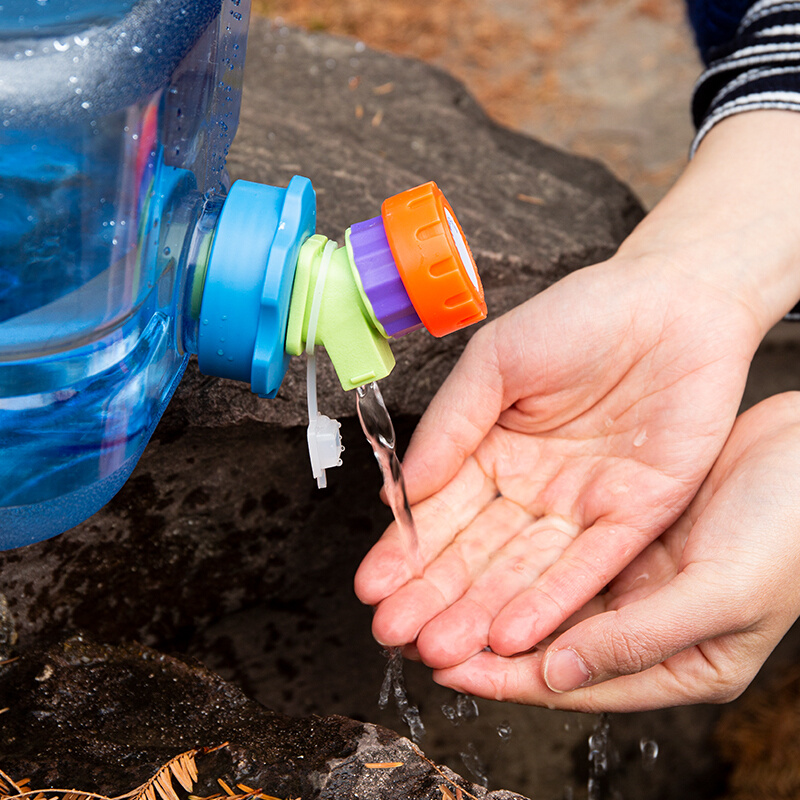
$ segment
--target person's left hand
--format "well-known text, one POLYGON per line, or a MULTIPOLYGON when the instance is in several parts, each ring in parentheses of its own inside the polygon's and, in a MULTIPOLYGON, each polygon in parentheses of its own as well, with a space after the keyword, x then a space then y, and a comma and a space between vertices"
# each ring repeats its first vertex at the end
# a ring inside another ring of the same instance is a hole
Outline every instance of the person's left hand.
POLYGON ((585 711, 629 711, 701 702, 726 702, 740 695, 800 612, 800 393, 789 393, 766 400, 740 417, 710 475, 683 516, 644 551, 600 594, 564 625, 559 636, 547 646, 527 654, 504 658, 484 650, 457 666, 433 672, 436 682, 480 697, 585 711))

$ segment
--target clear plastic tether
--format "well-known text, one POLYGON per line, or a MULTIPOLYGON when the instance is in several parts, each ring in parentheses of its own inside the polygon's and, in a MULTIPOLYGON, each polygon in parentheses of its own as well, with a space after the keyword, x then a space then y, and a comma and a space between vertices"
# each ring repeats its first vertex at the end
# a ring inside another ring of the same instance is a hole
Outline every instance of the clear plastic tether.
POLYGON ((310 312, 306 338, 307 372, 307 401, 309 422, 307 430, 308 446, 313 475, 317 481, 318 488, 325 488, 327 483, 325 470, 342 465, 341 454, 344 449, 340 433, 341 423, 318 412, 317 401, 315 341, 318 321, 328 269, 333 255, 337 248, 335 241, 327 241, 321 259, 310 312))

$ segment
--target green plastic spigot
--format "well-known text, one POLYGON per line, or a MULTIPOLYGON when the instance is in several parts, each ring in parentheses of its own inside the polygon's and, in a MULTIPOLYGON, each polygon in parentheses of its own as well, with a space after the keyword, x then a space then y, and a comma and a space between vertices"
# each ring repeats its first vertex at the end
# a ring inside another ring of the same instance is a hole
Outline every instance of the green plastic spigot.
POLYGON ((475 264, 458 222, 438 187, 431 182, 389 198, 382 205, 381 216, 353 225, 346 233, 343 247, 321 235, 313 235, 304 241, 298 254, 286 328, 285 350, 288 355, 307 355, 308 442, 312 469, 320 487, 326 485, 325 469, 341 464, 340 424, 317 411, 315 348, 323 345, 346 392, 387 376, 396 364, 388 341, 425 326, 434 336, 442 336, 486 317, 483 291, 475 264))
POLYGON ((362 284, 349 241, 348 229, 345 246, 339 247, 332 253, 324 278, 324 285, 319 287, 320 268, 328 238, 319 234, 311 236, 302 246, 299 255, 290 305, 285 347, 288 354, 299 356, 307 349, 309 324, 311 317, 316 293, 321 292, 317 301, 319 305, 314 344, 325 348, 343 388, 348 391, 385 377, 391 372, 395 363, 386 332, 376 316, 362 284))

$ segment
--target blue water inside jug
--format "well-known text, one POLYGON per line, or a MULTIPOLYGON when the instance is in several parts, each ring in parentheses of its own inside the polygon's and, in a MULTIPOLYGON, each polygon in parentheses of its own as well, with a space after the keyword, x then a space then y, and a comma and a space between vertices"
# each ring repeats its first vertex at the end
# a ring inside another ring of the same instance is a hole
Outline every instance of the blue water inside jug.
POLYGON ((0 549, 24 545, 69 529, 105 504, 128 477, 179 380, 192 347, 196 322, 186 307, 191 282, 229 184, 224 164, 237 124, 247 25, 247 0, 90 0, 0 0, 0 549))

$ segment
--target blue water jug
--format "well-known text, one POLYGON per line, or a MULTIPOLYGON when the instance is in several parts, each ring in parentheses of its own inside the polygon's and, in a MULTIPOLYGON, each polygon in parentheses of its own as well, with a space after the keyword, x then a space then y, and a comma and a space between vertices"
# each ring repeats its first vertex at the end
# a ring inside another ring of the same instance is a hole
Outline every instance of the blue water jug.
MULTIPOLYGON (((228 180, 224 162, 237 127, 250 0, 0 0, 0 550, 22 546, 67 531, 102 507, 127 480, 177 386, 190 355, 198 353, 202 372, 247 381, 260 396, 274 396, 287 369, 286 336, 296 267, 304 245, 310 255, 297 310, 296 353, 305 346, 305 303, 312 307, 316 282, 331 258, 313 235, 316 215, 314 192, 307 178, 295 177, 285 189, 228 180)), ((365 339, 388 337, 366 294, 347 246, 333 262, 355 287, 352 301, 370 321, 365 339)), ((437 200, 452 245, 453 217, 437 200)), ((484 302, 476 272, 468 291, 484 302)), ((462 258, 472 261, 461 241, 462 258)))
POLYGON ((184 369, 189 351, 178 308, 229 184, 224 162, 237 125, 247 25, 247 2, 231 0, 4 0, 0 14, 0 548, 19 546, 66 530, 96 511, 119 489, 136 463, 184 369))

